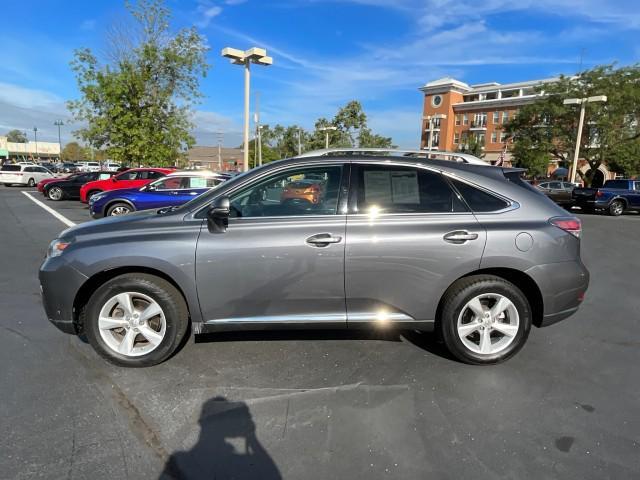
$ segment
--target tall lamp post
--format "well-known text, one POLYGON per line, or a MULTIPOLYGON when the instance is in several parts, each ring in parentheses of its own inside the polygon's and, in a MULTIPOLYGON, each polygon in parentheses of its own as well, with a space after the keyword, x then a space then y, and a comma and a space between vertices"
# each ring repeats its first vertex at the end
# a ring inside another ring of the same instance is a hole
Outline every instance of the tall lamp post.
POLYGON ((338 127, 332 126, 329 126, 325 127, 319 128, 320 131, 324 131, 325 133, 325 148, 328 149, 329 147, 329 131, 336 131, 338 127))
POLYGON ((35 153, 36 159, 39 158, 38 152, 37 133, 38 130, 36 126, 34 126, 33 129, 34 133, 35 147, 35 153))
POLYGON ((59 152, 59 160, 61 157, 62 148, 61 143, 61 126, 65 125, 64 124, 61 120, 56 120, 55 122, 54 120, 54 125, 57 126, 58 130, 58 134, 59 152))
POLYGON ((243 134, 244 154, 244 160, 243 171, 249 170, 249 114, 250 92, 250 63, 267 66, 273 64, 273 59, 267 56, 265 49, 255 47, 244 51, 228 47, 222 50, 221 55, 230 59, 231 63, 244 66, 244 130, 243 134))
POLYGON ((575 98, 565 99, 563 102, 564 105, 581 105, 578 125, 577 138, 569 180, 571 183, 575 183, 575 179, 577 171, 578 161, 583 128, 585 113, 585 108, 587 103, 598 102, 607 102, 607 95, 599 95, 585 98, 575 98))
POLYGON ((429 133, 428 150, 431 151, 433 147, 433 140, 434 120, 439 120, 448 118, 446 114, 434 114, 436 115, 431 115, 424 117, 429 123, 429 133))

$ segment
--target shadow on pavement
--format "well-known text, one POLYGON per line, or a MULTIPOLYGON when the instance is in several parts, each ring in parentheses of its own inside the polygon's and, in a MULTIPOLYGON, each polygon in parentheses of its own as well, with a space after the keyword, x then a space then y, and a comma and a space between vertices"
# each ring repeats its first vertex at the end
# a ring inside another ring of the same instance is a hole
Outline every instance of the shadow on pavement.
POLYGON ((406 342, 439 357, 458 362, 458 360, 449 353, 443 343, 439 341, 436 334, 431 332, 423 332, 412 330, 392 330, 359 329, 349 330, 339 329, 335 330, 329 329, 321 329, 317 330, 297 330, 227 331, 195 335, 195 343, 233 342, 252 341, 311 341, 350 340, 379 340, 393 342, 406 342))
POLYGON ((278 468, 256 437, 256 428, 248 407, 243 401, 228 401, 225 397, 217 396, 204 403, 199 420, 201 430, 197 443, 190 451, 172 453, 159 479, 216 479, 237 480, 250 479, 273 480, 282 478, 278 468))

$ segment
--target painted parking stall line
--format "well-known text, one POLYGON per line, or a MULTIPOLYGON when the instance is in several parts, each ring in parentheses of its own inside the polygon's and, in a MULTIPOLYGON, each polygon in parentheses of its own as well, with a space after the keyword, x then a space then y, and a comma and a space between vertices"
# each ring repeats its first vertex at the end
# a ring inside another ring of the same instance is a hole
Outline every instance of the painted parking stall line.
POLYGON ((42 202, 33 197, 29 192, 22 191, 23 194, 36 204, 42 208, 64 224, 69 227, 73 227, 77 224, 64 216, 42 202))

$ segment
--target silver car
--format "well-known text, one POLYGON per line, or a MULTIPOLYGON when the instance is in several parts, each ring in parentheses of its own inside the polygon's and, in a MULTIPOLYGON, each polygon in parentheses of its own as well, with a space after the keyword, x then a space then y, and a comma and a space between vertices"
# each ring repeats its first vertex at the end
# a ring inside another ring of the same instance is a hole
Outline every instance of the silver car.
POLYGON ((475 364, 492 364, 509 358, 523 347, 532 326, 546 326, 576 313, 588 287, 589 275, 580 258, 581 222, 520 179, 521 170, 423 158, 351 155, 330 157, 306 157, 277 161, 243 174, 178 208, 163 208, 81 224, 63 232, 51 244, 40 272, 44 306, 49 320, 66 333, 84 333, 99 355, 118 365, 139 367, 157 364, 174 354, 188 334, 230 329, 305 328, 398 328, 437 332, 453 355, 462 361, 475 364))

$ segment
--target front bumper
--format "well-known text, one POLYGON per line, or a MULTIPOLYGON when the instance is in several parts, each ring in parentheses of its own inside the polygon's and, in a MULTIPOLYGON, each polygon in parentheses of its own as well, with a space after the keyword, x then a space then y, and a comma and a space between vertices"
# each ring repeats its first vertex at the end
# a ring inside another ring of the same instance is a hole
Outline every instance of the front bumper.
POLYGON ((542 317, 537 326, 547 326, 558 322, 574 314, 578 309, 588 288, 590 275, 583 263, 578 259, 574 261, 546 264, 535 266, 525 272, 532 277, 540 289, 543 299, 544 309, 542 317))
POLYGON ((46 258, 40 268, 39 275, 41 290, 42 301, 48 320, 63 332, 73 334, 78 332, 75 322, 74 301, 78 291, 88 278, 64 261, 63 257, 46 258))

